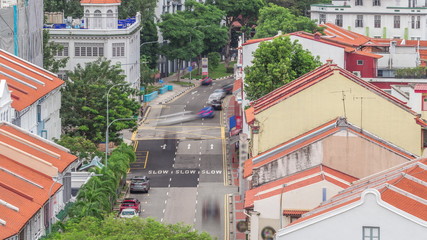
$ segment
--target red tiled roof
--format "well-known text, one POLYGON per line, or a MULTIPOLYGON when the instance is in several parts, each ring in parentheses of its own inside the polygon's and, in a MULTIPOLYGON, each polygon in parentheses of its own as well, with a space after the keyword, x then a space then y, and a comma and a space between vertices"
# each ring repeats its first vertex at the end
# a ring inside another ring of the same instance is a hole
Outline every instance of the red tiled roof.
POLYGON ((334 40, 343 44, 345 44, 353 46, 358 46, 367 42, 371 39, 361 34, 360 34, 347 30, 336 25, 329 23, 325 23, 327 24, 322 24, 319 26, 323 27, 327 27, 324 29, 324 33, 329 36, 333 37, 333 41, 334 40))
POLYGON ((363 51, 354 51, 354 53, 360 55, 370 57, 377 59, 382 58, 383 56, 369 52, 363 51))
POLYGON ((79 2, 85 4, 83 3, 96 4, 110 4, 121 3, 121 0, 82 0, 79 2))
POLYGON ((414 88, 415 93, 426 93, 427 91, 427 84, 423 84, 419 83, 420 84, 416 84, 414 88))
POLYGON ((266 37, 268 38, 252 39, 248 40, 244 43, 241 45, 243 46, 256 43, 270 40, 274 39, 276 37, 266 37))
POLYGON ((283 215, 294 216, 299 216, 309 211, 307 210, 283 210, 283 215))
POLYGON ((0 78, 5 79, 11 92, 11 96, 13 100, 12 107, 18 111, 21 111, 52 91, 60 87, 64 82, 53 74, 41 68, 11 54, 3 50, 0 50, 0 78))
POLYGON ((426 202, 427 196, 427 158, 425 158, 405 163, 354 182, 352 186, 344 190, 305 215, 291 225, 297 224, 301 222, 308 221, 316 216, 324 214, 333 210, 360 200, 363 192, 368 189, 376 189, 380 195, 381 201, 386 203, 424 221, 427 221, 427 206, 426 202))
POLYGON ((250 124, 255 120, 254 109, 253 107, 249 107, 249 108, 245 110, 246 121, 249 125, 250 124))
POLYGON ((416 116, 418 114, 413 111, 402 101, 385 92, 379 88, 370 83, 365 81, 346 70, 334 64, 327 63, 323 65, 308 73, 307 73, 285 85, 276 89, 260 98, 254 102, 253 106, 255 110, 255 115, 284 100, 329 77, 333 75, 338 73, 344 76, 348 79, 367 89, 380 96, 390 101, 396 105, 416 116))
POLYGON ((254 202, 258 200, 266 199, 279 194, 301 188, 316 183, 326 180, 334 184, 338 183, 340 187, 344 188, 350 186, 350 182, 346 180, 354 181, 358 179, 351 176, 327 167, 323 165, 318 165, 318 166, 287 176, 283 178, 260 186, 249 190, 245 192, 245 208, 253 207, 254 202), (331 178, 326 176, 330 174, 336 178, 343 180, 339 181, 331 178), (280 187, 284 184, 288 185, 285 187, 280 187), (340 177, 345 176, 345 179, 340 177))
POLYGON ((0 199, 17 208, 17 211, 0 203, 0 219, 4 220, 6 224, 0 224, 0 239, 4 239, 19 233, 37 211, 39 211, 48 200, 62 185, 54 182, 52 178, 2 155, 0 154, 0 199))
MULTIPOLYGON (((58 169, 58 171, 62 173, 67 167, 77 159, 77 157, 69 153, 65 148, 50 141, 44 140, 21 129, 13 125, 4 122, 0 124, 0 137, 1 141, 12 147, 51 164, 58 169)), ((0 155, 2 154, 0 151, 0 155)))
POLYGON ((234 92, 240 89, 242 89, 242 79, 240 78, 235 81, 234 80, 233 89, 232 91, 234 92))

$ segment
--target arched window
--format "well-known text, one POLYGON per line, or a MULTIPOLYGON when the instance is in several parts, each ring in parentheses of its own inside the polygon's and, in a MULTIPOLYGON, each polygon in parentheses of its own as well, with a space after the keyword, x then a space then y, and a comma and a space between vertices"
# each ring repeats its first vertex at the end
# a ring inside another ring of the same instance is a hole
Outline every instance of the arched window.
POLYGON ((95 10, 94 14, 96 25, 95 23, 96 28, 102 28, 102 14, 100 10, 95 10))
POLYGON ((113 11, 109 9, 107 12, 107 16, 108 28, 113 28, 114 26, 114 22, 113 11))
POLYGON ((89 28, 89 22, 90 16, 90 12, 91 11, 87 10, 85 12, 85 22, 86 28, 89 28))

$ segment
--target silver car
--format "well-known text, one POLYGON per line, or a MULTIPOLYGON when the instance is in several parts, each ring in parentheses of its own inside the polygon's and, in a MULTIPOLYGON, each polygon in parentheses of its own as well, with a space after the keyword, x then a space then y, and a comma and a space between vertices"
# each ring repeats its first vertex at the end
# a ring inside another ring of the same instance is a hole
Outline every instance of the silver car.
POLYGON ((131 179, 130 190, 131 193, 136 192, 143 192, 147 193, 150 189, 150 182, 148 177, 146 176, 135 176, 131 179))

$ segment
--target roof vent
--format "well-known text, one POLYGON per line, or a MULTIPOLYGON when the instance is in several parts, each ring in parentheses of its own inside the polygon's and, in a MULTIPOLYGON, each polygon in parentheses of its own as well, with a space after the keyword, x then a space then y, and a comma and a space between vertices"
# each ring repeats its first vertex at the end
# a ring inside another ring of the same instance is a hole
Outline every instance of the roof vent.
POLYGON ((314 34, 314 39, 316 40, 320 40, 321 36, 321 33, 317 32, 315 33, 314 34))
POLYGON ((327 64, 333 64, 333 60, 332 59, 328 59, 326 60, 327 64))

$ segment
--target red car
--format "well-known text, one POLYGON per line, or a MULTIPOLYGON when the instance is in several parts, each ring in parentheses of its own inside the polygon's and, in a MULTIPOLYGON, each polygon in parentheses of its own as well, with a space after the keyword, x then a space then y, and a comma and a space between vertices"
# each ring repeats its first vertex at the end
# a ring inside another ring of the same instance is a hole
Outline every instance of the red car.
POLYGON ((213 81, 212 78, 208 77, 206 77, 201 80, 201 85, 207 85, 207 86, 212 84, 213 81))
POLYGON ((141 205, 139 200, 134 198, 125 198, 122 202, 120 206, 120 212, 124 209, 130 208, 134 209, 139 213, 141 210, 141 205))

